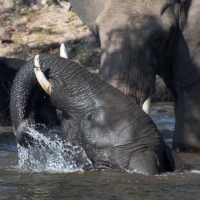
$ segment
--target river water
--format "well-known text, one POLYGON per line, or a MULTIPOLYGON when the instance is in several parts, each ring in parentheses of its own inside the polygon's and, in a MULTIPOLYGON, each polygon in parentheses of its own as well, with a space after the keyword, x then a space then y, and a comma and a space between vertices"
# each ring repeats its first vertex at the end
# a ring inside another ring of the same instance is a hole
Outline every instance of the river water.
MULTIPOLYGON (((99 171, 83 172, 82 165, 89 162, 85 156, 84 152, 81 148, 69 146, 64 150, 58 138, 57 142, 51 141, 45 137, 41 138, 40 149, 39 151, 33 149, 28 151, 21 148, 18 150, 11 127, 0 127, 0 200, 9 199, 32 199, 41 200, 46 199, 51 200, 60 199, 89 199, 93 200, 100 199, 124 199, 128 200, 159 199, 168 199, 172 200, 183 199, 200 199, 200 171, 195 170, 188 172, 165 173, 158 176, 148 176, 134 173, 128 174, 108 171, 102 172, 99 171), (63 154, 66 150, 70 152, 66 159, 63 154), (78 164, 74 160, 78 157, 80 161, 78 164), (48 142, 48 147, 44 144, 48 142)), ((173 105, 170 103, 155 103, 151 109, 151 116, 161 132, 166 142, 171 146, 173 133, 174 119, 173 105)), ((191 152, 178 154, 185 162, 200 167, 200 154, 191 152)))

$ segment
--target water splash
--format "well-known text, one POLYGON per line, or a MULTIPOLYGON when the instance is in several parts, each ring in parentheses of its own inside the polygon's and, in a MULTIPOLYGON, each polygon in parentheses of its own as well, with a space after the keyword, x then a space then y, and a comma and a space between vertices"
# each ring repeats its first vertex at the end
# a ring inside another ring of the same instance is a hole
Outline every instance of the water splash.
POLYGON ((29 128, 28 134, 34 138, 34 146, 29 148, 25 148, 18 145, 18 151, 19 163, 17 168, 22 171, 41 172, 68 172, 83 171, 84 168, 91 165, 91 161, 87 157, 85 151, 81 147, 77 146, 73 146, 69 143, 65 143, 60 139, 54 135, 53 139, 49 135, 48 137, 33 129, 29 128))
POLYGON ((200 170, 193 170, 189 171, 190 173, 199 174, 200 174, 200 170))

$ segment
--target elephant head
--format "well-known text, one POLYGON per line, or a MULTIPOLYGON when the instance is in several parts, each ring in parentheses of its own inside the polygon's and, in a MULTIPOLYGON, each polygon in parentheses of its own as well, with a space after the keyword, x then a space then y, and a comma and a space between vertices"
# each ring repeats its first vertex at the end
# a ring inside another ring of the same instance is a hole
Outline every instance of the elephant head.
MULTIPOLYGON (((180 23, 180 19, 178 18, 182 11, 178 2, 178 1, 161 0, 145 1, 138 0, 136 1, 125 0, 115 1, 116 0, 101 1, 83 0, 85 1, 75 0, 71 1, 72 7, 80 18, 87 24, 91 31, 99 37, 101 48, 101 59, 100 78, 117 88, 127 95, 133 97, 138 104, 142 106, 144 102, 148 99, 155 90, 155 79, 156 73, 163 75, 161 72, 170 66, 173 61, 174 44, 180 23), (88 4, 91 10, 92 11, 88 11, 88 4)), ((166 84, 173 91, 171 81, 173 74, 168 74, 166 78, 166 84)))
MULTIPOLYGON (((184 40, 181 32, 186 22, 187 15, 191 1, 165 0, 142 1, 140 0, 135 1, 125 0, 116 1, 114 0, 99 0, 95 1, 91 0, 71 0, 72 7, 82 20, 96 36, 100 40, 101 50, 101 59, 100 78, 117 88, 127 95, 133 97, 138 104, 142 106, 144 102, 148 99, 155 90, 155 77, 157 73, 163 78, 167 86, 173 93, 176 97, 176 92, 173 85, 174 72, 180 69, 173 69, 173 64, 178 62, 181 55, 185 53, 178 51, 184 48, 184 40)), ((187 77, 180 76, 182 72, 176 74, 178 82, 183 85, 191 84, 187 77)), ((197 78, 193 69, 193 77, 191 81, 194 82, 197 78)), ((191 70, 190 68, 186 68, 185 74, 191 70)), ((183 65, 180 62, 179 66, 183 65)), ((187 60, 187 54, 185 59, 187 60)))
POLYGON ((136 171, 140 173, 149 174, 157 174, 164 171, 171 171, 179 169, 186 169, 186 165, 177 156, 164 142, 155 125, 148 115, 129 97, 110 85, 91 74, 85 69, 70 60, 59 57, 55 55, 49 55, 40 57, 36 56, 34 60, 29 61, 18 74, 13 84, 11 100, 11 113, 14 131, 19 144, 23 146, 28 146, 31 141, 26 131, 29 126, 28 107, 27 101, 33 94, 33 90, 38 86, 38 82, 50 97, 52 103, 61 113, 59 117, 61 121, 63 140, 82 147, 93 164, 93 169, 111 169, 136 171), (34 75, 35 70, 36 76, 34 75))
POLYGON ((99 38, 101 46, 101 59, 100 78, 121 90, 124 93, 134 98, 141 107, 147 98, 148 99, 155 90, 155 78, 156 74, 160 75, 174 96, 176 124, 174 137, 173 148, 178 151, 200 150, 200 146, 199 123, 200 115, 198 111, 200 109, 199 102, 200 95, 195 91, 199 91, 200 85, 200 47, 199 43, 200 39, 200 15, 198 14, 200 7, 200 1, 196 0, 134 0, 136 1, 128 0, 95 0, 71 0, 72 7, 77 14, 95 35, 99 38))

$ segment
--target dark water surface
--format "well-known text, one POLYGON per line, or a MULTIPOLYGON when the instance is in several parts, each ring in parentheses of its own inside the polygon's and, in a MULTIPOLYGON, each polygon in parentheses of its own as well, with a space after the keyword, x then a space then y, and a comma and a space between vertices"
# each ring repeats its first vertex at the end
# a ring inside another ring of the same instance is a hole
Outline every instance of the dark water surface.
MULTIPOLYGON (((57 162, 57 166, 52 166, 50 160, 48 166, 43 163, 36 161, 34 156, 40 156, 40 153, 37 153, 27 161, 26 155, 23 157, 18 156, 17 146, 12 131, 11 126, 7 128, 0 128, 0 200, 7 199, 36 199, 40 200, 45 199, 51 200, 52 199, 109 199, 131 199, 139 200, 148 199, 169 199, 173 200, 182 199, 200 199, 200 171, 196 171, 179 173, 167 173, 157 176, 148 176, 132 173, 133 174, 128 174, 113 172, 83 172, 72 163, 63 160, 61 153, 58 152, 54 153, 56 148, 54 143, 51 147, 51 151, 48 150, 48 157, 52 157, 53 161, 57 162), (30 168, 24 168, 22 166, 27 164, 31 164, 30 168), (60 160, 55 160, 55 156, 59 154, 60 160), (69 164, 68 169, 64 164, 69 164), (38 167, 33 169, 33 165, 38 167), (38 168, 41 164, 42 168, 38 168), (34 164, 29 160, 34 161, 34 164)), ((153 104, 151 111, 151 115, 158 127, 167 143, 171 146, 173 133, 174 117, 173 108, 172 104, 153 104)), ((182 159, 186 162, 200 167, 200 154, 191 152, 179 154, 182 159)), ((47 157, 42 156, 42 157, 46 162, 47 157)))

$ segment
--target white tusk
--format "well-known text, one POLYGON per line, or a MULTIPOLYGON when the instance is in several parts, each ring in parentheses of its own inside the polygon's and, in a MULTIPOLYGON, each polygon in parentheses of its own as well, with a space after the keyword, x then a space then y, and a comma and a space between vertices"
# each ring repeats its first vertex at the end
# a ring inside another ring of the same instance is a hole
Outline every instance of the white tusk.
POLYGON ((60 57, 67 58, 68 58, 68 57, 64 43, 62 43, 60 47, 60 57))
POLYGON ((44 74, 41 70, 39 60, 39 55, 36 55, 34 59, 34 65, 35 63, 34 71, 37 79, 41 86, 45 91, 46 93, 50 95, 51 93, 51 84, 46 78, 44 74))
POLYGON ((146 99, 146 100, 143 104, 142 108, 144 112, 145 111, 148 115, 149 114, 151 101, 151 97, 150 95, 148 99, 146 99))

